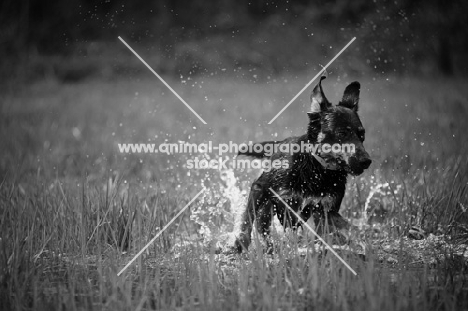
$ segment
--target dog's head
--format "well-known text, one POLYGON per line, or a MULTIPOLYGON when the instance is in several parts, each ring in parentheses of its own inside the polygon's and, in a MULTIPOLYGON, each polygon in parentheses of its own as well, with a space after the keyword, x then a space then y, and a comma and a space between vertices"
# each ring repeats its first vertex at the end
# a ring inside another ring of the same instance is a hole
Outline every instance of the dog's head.
POLYGON ((358 115, 358 106, 360 90, 360 86, 359 82, 353 82, 346 87, 343 97, 339 104, 334 106, 328 101, 322 89, 321 82, 326 77, 321 77, 320 81, 314 89, 311 96, 311 112, 308 113, 310 121, 309 128, 309 134, 316 137, 309 137, 321 145, 317 154, 326 162, 328 166, 335 169, 344 170, 353 175, 358 175, 368 168, 372 162, 363 144, 365 137, 365 131, 358 115))

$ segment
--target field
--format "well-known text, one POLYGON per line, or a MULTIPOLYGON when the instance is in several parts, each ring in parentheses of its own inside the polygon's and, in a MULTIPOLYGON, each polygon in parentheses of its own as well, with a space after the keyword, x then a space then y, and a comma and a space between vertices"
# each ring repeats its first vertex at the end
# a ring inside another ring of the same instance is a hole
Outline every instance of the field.
MULTIPOLYGON (((219 252, 229 241, 233 220, 259 170, 190 170, 186 169, 187 154, 121 154, 117 143, 206 142, 211 139, 214 143, 259 141, 301 134, 306 130, 310 89, 303 94, 271 125, 266 124, 316 73, 270 77, 250 72, 238 74, 221 71, 214 75, 174 78, 166 80, 209 124, 204 125, 152 75, 136 75, 125 78, 64 83, 52 79, 26 84, 5 84, 1 86, 0 109, 0 287, 0 309, 65 310, 151 310, 303 310, 461 310, 468 307, 468 202, 467 198, 468 168, 466 130, 468 92, 466 81, 446 78, 353 77, 333 72, 324 83, 325 92, 332 103, 337 103, 347 82, 361 81, 360 115, 366 130, 365 146, 374 162, 362 176, 349 179, 347 194, 342 207, 342 214, 360 226, 360 236, 367 244, 364 256, 355 250, 337 250, 357 272, 356 277, 332 255, 310 240, 278 231, 275 238, 280 250, 274 255, 264 254, 261 243, 256 243, 245 255, 227 255, 219 252), (127 262, 203 188, 205 192, 121 276, 116 276, 127 262), (376 211, 372 225, 363 222, 366 207, 376 211)), ((196 156, 217 157, 213 153, 196 156)))

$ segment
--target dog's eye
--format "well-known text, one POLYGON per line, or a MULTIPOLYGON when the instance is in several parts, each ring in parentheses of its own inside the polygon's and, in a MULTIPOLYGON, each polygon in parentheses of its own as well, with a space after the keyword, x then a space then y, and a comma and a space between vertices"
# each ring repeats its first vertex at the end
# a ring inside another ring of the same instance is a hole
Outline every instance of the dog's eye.
POLYGON ((336 135, 337 138, 340 139, 346 138, 347 134, 346 132, 337 132, 336 135))

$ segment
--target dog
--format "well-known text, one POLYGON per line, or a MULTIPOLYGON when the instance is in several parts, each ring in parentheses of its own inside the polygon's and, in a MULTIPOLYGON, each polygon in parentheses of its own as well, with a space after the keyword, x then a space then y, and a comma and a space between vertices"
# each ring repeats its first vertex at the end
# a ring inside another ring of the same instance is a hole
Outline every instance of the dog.
POLYGON ((271 141, 259 143, 263 148, 269 144, 274 144, 285 147, 293 145, 312 144, 321 146, 336 144, 354 144, 354 152, 337 152, 311 151, 295 153, 276 151, 268 155, 264 150, 259 152, 253 151, 239 152, 240 155, 262 159, 266 158, 273 162, 278 159, 282 163, 287 160, 288 166, 272 167, 269 171, 265 170, 259 178, 254 181, 251 187, 247 205, 241 216, 240 227, 235 237, 234 250, 240 253, 249 248, 253 224, 255 221, 257 230, 267 243, 268 252, 272 252, 272 244, 269 237, 272 218, 275 214, 285 229, 289 227, 296 229, 301 225, 298 220, 270 189, 276 193, 306 222, 312 215, 318 235, 328 232, 345 232, 350 228, 350 224, 339 214, 340 206, 345 193, 347 178, 348 174, 355 176, 362 174, 370 165, 372 161, 363 144, 365 137, 365 131, 358 115, 360 88, 359 82, 353 82, 346 87, 341 101, 336 105, 332 105, 327 99, 322 88, 323 75, 311 93, 311 110, 308 114, 309 122, 306 134, 298 137, 291 137, 281 141, 271 141))

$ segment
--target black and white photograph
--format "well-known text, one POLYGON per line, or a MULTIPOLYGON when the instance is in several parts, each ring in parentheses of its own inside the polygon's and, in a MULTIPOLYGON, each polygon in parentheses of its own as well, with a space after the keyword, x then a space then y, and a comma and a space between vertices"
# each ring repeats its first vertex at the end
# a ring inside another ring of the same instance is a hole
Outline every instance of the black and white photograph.
POLYGON ((0 5, 0 310, 336 310, 355 311, 468 310, 468 25, 466 1, 411 0, 204 0, 71 0, 67 1, 1 0, 0 5))

